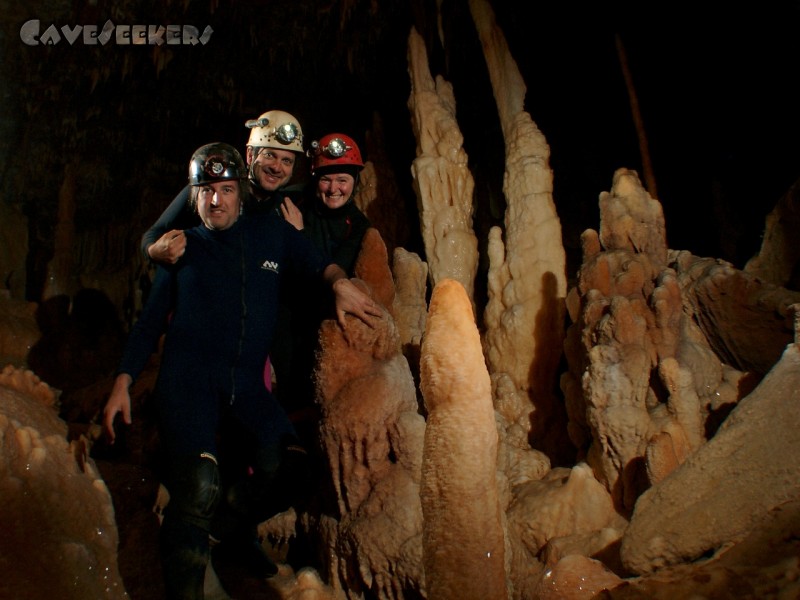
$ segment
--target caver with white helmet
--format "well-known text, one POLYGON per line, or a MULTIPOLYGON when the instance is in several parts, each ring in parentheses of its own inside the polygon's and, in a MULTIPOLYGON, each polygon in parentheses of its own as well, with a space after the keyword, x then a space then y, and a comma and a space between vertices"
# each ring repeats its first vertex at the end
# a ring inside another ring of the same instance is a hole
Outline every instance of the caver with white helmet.
POLYGON ((302 129, 296 118, 288 112, 277 110, 272 110, 262 114, 256 119, 248 120, 245 124, 250 130, 247 146, 247 162, 249 166, 249 177, 256 195, 261 196, 259 192, 272 193, 288 184, 293 174, 297 157, 304 154, 302 129))

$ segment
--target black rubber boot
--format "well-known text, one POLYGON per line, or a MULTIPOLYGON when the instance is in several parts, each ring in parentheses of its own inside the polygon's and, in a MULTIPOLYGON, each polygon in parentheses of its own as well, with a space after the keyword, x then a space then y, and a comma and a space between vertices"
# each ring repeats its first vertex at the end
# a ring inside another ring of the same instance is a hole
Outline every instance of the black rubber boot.
POLYGON ((210 553, 209 540, 209 525, 220 498, 219 474, 215 458, 209 454, 179 458, 171 462, 167 488, 171 494, 165 512, 159 535, 159 542, 165 588, 168 600, 204 600, 203 585, 210 553))
POLYGON ((165 517, 160 530, 159 542, 166 596, 168 600, 203 600, 204 596, 203 589, 205 573, 209 558, 209 542, 208 533, 202 529, 179 519, 165 517))

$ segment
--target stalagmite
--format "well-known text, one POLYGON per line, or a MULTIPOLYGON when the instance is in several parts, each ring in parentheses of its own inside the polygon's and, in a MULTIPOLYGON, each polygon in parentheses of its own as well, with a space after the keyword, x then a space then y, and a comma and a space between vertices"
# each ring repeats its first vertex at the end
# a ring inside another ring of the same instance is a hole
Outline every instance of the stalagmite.
POLYGON ((462 284, 453 280, 443 280, 434 288, 422 347, 421 368, 421 388, 428 413, 423 459, 421 493, 424 522, 423 553, 426 587, 429 599, 497 600, 507 598, 504 565, 504 534, 496 478, 498 433, 496 429, 489 376, 486 370, 471 305, 462 284))
POLYGON ((394 251, 392 267, 396 288, 396 292, 393 306, 391 310, 396 322, 404 354, 407 358, 412 372, 418 380, 420 348, 422 337, 424 333, 427 314, 427 302, 426 297, 428 273, 428 266, 418 255, 407 251, 402 248, 398 248, 394 251))
POLYGON ((650 477, 662 478, 705 441, 698 381, 703 383, 702 397, 710 396, 723 384, 723 369, 694 323, 684 314, 681 290, 675 272, 667 267, 668 254, 662 206, 643 189, 635 172, 619 169, 615 175, 611 193, 600 194, 601 224, 599 233, 589 230, 583 234, 584 260, 580 270, 578 288, 569 295, 581 297, 577 302, 570 298, 570 315, 577 321, 570 328, 564 350, 571 369, 562 379, 570 418, 570 433, 574 442, 584 449, 589 445, 586 460, 613 496, 618 510, 628 515, 637 497, 648 487, 648 462, 650 477))
POLYGON ((524 402, 532 402, 538 414, 529 420, 530 410, 516 410, 517 415, 505 415, 533 428, 534 438, 548 434, 557 401, 553 393, 563 340, 564 301, 566 294, 566 259, 560 223, 553 198, 552 172, 549 166, 549 148, 541 132, 524 109, 526 87, 501 31, 496 25, 492 9, 485 0, 470 0, 470 7, 484 51, 506 145, 506 167, 504 177, 504 191, 506 198, 505 230, 491 229, 489 243, 489 299, 485 312, 486 333, 484 341, 491 374, 507 372, 522 395, 518 397, 524 402))
POLYGON ((412 88, 408 103, 412 118, 412 125, 417 141, 417 155, 411 167, 416 192, 426 256, 432 285, 446 278, 454 279, 462 284, 472 301, 478 260, 477 239, 472 227, 474 180, 467 166, 467 157, 463 147, 463 137, 458 127, 455 114, 455 100, 451 85, 439 76, 432 78, 423 40, 417 32, 412 30, 409 39, 409 66, 412 88))
MULTIPOLYGON (((319 434, 330 472, 332 498, 325 501, 332 508, 317 517, 321 547, 328 558, 326 579, 340 595, 349 597, 350 590, 370 589, 375 598, 416 597, 422 584, 421 559, 422 512, 419 497, 419 482, 425 421, 419 414, 415 386, 407 361, 401 352, 400 339, 394 320, 388 312, 373 328, 352 316, 343 330, 336 321, 326 320, 321 327, 316 399, 321 411, 319 434)), ((366 288, 379 292, 372 298, 389 303, 394 297, 385 246, 375 253, 381 239, 374 231, 364 245, 356 267, 357 281, 366 288)))

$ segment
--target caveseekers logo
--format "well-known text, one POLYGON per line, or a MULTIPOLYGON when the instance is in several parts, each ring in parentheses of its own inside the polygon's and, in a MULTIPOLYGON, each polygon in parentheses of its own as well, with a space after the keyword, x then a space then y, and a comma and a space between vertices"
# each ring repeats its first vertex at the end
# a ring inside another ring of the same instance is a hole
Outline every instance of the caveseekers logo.
POLYGON ((77 41, 85 45, 104 45, 113 40, 118 45, 204 45, 208 43, 213 32, 212 26, 206 26, 201 35, 197 27, 190 25, 116 25, 109 19, 99 30, 97 25, 64 25, 60 27, 51 24, 42 31, 40 20, 32 19, 25 22, 20 29, 20 37, 23 43, 30 46, 47 45, 55 45, 64 40, 70 45, 74 45, 77 41))

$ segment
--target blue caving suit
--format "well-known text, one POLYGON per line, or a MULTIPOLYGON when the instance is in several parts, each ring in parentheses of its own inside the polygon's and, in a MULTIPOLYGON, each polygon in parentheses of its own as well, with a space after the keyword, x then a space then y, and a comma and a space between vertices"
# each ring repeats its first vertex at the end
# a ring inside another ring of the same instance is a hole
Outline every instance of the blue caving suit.
POLYGON ((268 501, 286 445, 297 438, 293 427, 282 407, 264 385, 263 372, 277 326, 280 291, 287 275, 318 281, 328 263, 312 243, 289 223, 268 213, 240 219, 226 230, 216 231, 200 226, 186 230, 186 251, 176 265, 157 268, 149 298, 132 330, 118 372, 139 376, 165 331, 166 335, 155 392, 161 441, 167 467, 164 483, 171 495, 162 526, 162 552, 168 593, 178 597, 202 597, 202 578, 208 558, 208 533, 212 531, 221 488, 217 460, 221 427, 232 422, 238 431, 235 444, 250 444, 247 454, 255 474, 248 483, 251 498, 238 497, 236 509, 254 524, 288 507, 268 501), (186 585, 194 586, 194 592, 185 592, 186 585))

